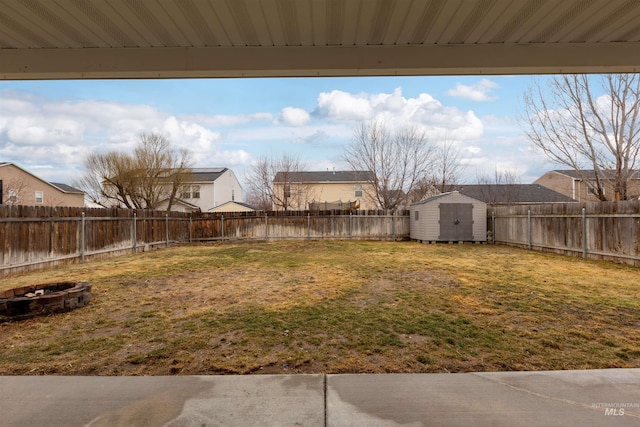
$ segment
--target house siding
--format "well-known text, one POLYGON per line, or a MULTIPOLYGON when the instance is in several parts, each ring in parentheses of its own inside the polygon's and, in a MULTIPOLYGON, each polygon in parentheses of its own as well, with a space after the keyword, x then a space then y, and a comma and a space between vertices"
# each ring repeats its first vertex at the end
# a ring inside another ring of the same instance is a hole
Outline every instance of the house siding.
POLYGON ((84 194, 80 192, 78 193, 71 193, 63 192, 53 185, 12 164, 0 165, 0 179, 3 183, 3 198, 2 203, 8 204, 11 190, 16 190, 18 199, 16 204, 25 205, 32 205, 70 207, 84 207, 84 194), (43 199, 41 203, 36 203, 36 192, 42 192, 43 199))
MULTIPOLYGON (((546 173, 533 183, 543 186, 572 198, 579 202, 585 202, 600 201, 597 197, 589 191, 589 188, 582 179, 573 177, 565 174, 559 171, 551 171, 546 173)), ((630 179, 627 191, 630 197, 636 196, 640 196, 640 179, 630 179)), ((604 181, 605 196, 612 201, 615 197, 615 190, 613 182, 609 180, 604 181)))
MULTIPOLYGON (((307 210, 310 202, 324 203, 325 202, 329 203, 338 201, 345 202, 352 202, 359 201, 360 205, 360 209, 367 210, 377 209, 379 205, 368 195, 373 192, 373 188, 371 184, 364 182, 318 182, 300 183, 292 182, 287 184, 291 189, 290 209, 295 210, 307 210), (362 197, 355 197, 356 184, 362 186, 362 197)), ((280 199, 283 197, 285 184, 281 183, 274 183, 274 190, 280 199)), ((273 207, 280 209, 282 207, 273 207)))

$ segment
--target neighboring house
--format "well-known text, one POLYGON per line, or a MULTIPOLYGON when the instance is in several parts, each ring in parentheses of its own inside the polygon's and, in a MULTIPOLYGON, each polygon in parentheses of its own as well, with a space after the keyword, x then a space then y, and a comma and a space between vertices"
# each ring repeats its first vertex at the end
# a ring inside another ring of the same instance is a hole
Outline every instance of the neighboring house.
POLYGON ((209 210, 209 212, 251 212, 256 211, 251 206, 245 203, 241 202, 232 201, 228 201, 209 210))
MULTIPOLYGON (((229 201, 242 201, 243 195, 243 190, 233 171, 227 168, 193 168, 190 173, 189 180, 183 183, 177 192, 173 201, 171 211, 190 212, 200 211, 205 212, 229 201)), ((169 202, 169 198, 165 198, 154 208, 160 210, 166 210, 169 202)), ((107 183, 105 190, 110 191, 107 183)))
POLYGON ((503 204, 518 204, 561 203, 574 202, 577 201, 565 195, 541 185, 537 184, 473 184, 471 185, 452 185, 447 187, 447 191, 457 191, 464 195, 492 205, 503 204))
POLYGON ((236 201, 241 202, 243 199, 243 191, 241 186, 233 171, 227 168, 193 168, 191 181, 184 184, 180 192, 178 192, 177 197, 182 200, 198 207, 204 212, 208 211, 229 201, 236 201))
MULTIPOLYGON (((599 200, 594 192, 594 186, 592 183, 595 179, 595 174, 593 170, 554 170, 544 174, 534 182, 570 197, 579 202, 595 201, 599 200)), ((629 199, 639 198, 640 194, 640 171, 636 170, 633 174, 631 179, 628 183, 627 193, 629 199)), ((614 184, 612 179, 607 179, 605 171, 604 188, 604 193, 608 200, 615 200, 615 191, 614 184)))
MULTIPOLYGON (((378 209, 377 202, 369 195, 373 194, 372 177, 372 172, 362 171, 300 171, 296 172, 278 172, 274 179, 274 192, 278 200, 285 200, 288 210, 306 210, 314 207, 320 210, 324 210, 326 205, 329 209, 351 208, 366 209, 378 209)), ((274 202, 274 210, 284 210, 284 202, 279 206, 274 202)))
POLYGON ((80 207, 84 207, 84 194, 82 191, 65 184, 48 182, 43 180, 35 175, 10 162, 0 162, 0 203, 4 204, 19 205, 51 206, 80 207))

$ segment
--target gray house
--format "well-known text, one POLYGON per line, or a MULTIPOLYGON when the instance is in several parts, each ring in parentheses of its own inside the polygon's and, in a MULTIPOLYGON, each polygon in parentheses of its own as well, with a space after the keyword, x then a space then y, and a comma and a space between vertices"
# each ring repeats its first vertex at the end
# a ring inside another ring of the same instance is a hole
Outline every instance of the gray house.
POLYGON ((465 241, 478 242, 485 242, 487 238, 487 204, 481 201, 462 194, 457 191, 453 191, 428 198, 410 205, 410 238, 414 240, 432 242, 436 241, 453 242, 465 241))

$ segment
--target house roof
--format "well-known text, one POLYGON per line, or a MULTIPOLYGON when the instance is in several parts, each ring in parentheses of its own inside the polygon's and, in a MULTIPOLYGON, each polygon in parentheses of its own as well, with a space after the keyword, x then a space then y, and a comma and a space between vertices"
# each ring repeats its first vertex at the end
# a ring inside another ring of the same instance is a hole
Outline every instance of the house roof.
POLYGON ((68 193, 78 193, 83 194, 83 191, 80 190, 66 184, 61 183, 57 183, 51 182, 50 184, 56 187, 61 191, 68 193))
POLYGON ((65 193, 69 193, 84 194, 83 191, 75 188, 66 184, 60 183, 47 182, 34 174, 11 162, 0 162, 0 167, 7 166, 11 165, 27 174, 28 174, 37 179, 45 183, 54 187, 60 191, 65 193))
MULTIPOLYGON (((179 198, 175 197, 173 200, 173 204, 175 205, 179 204, 194 210, 196 211, 200 211, 201 209, 200 207, 196 205, 179 198)), ((169 199, 170 198, 166 198, 162 200, 161 199, 160 204, 161 204, 168 201, 169 199)))
POLYGON ((227 205, 231 205, 232 204, 245 207, 246 208, 250 209, 255 210, 255 208, 246 203, 242 202, 234 201, 228 201, 226 202, 221 204, 213 208, 209 209, 210 212, 216 209, 218 209, 227 205))
POLYGON ((375 176, 373 172, 369 171, 297 171, 295 172, 278 172, 274 179, 274 183, 294 182, 297 183, 342 183, 347 182, 362 183, 372 181, 375 176))
POLYGON ((480 184, 466 185, 451 185, 446 189, 450 191, 456 190, 463 194, 490 204, 509 203, 550 203, 575 202, 575 200, 569 197, 543 186, 538 184, 480 184))
POLYGON ((213 182, 230 169, 227 168, 192 168, 192 182, 213 182))
MULTIPOLYGON (((595 179, 595 170, 553 170, 553 172, 565 175, 575 179, 584 179, 582 178, 591 179, 595 179)), ((603 170, 602 172, 605 178, 609 179, 613 179, 615 171, 611 170, 603 170)), ((640 170, 632 171, 631 179, 640 179, 640 170)))

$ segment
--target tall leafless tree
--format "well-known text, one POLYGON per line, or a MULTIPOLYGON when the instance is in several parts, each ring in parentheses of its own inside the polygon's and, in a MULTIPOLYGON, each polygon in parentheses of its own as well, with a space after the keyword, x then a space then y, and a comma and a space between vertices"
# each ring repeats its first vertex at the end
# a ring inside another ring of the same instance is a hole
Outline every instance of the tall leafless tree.
POLYGON ((440 192, 445 192, 449 186, 457 184, 461 176, 465 169, 466 165, 461 162, 461 153, 459 148, 451 138, 447 135, 435 148, 434 166, 432 174, 434 178, 431 180, 436 182, 440 192))
POLYGON ((295 181, 295 174, 306 169, 306 165, 298 156, 290 154, 284 154, 278 157, 274 156, 264 156, 257 159, 245 176, 247 187, 246 201, 256 208, 267 210, 271 209, 288 210, 305 205, 309 195, 304 193, 304 189, 295 181), (274 183, 277 174, 279 181, 274 183))
POLYGON ((430 173, 434 163, 434 149, 427 139, 424 132, 414 127, 404 127, 392 130, 382 122, 363 123, 355 129, 352 141, 345 149, 343 159, 355 171, 368 171, 372 172, 369 184, 365 189, 368 197, 376 201, 381 209, 396 209, 406 202, 418 182, 430 173))
POLYGON ((640 149, 640 74, 609 74, 599 76, 589 75, 563 75, 550 78, 546 86, 536 81, 524 96, 525 115, 524 120, 525 130, 531 142, 552 161, 569 167, 583 174, 582 179, 591 186, 591 190, 602 202, 609 198, 605 191, 605 182, 611 181, 616 192, 625 200, 628 195, 628 183, 634 172, 640 149), (593 170, 588 175, 585 170, 593 170))
POLYGON ((112 151, 105 153, 93 153, 86 157, 85 162, 86 174, 74 183, 80 189, 94 202, 104 206, 114 205, 140 209, 145 208, 156 209, 163 200, 169 199, 167 210, 170 210, 177 193, 183 184, 191 179, 191 163, 189 151, 184 149, 175 151, 164 136, 152 134, 141 134, 133 154, 112 151))

